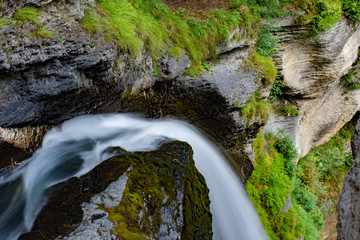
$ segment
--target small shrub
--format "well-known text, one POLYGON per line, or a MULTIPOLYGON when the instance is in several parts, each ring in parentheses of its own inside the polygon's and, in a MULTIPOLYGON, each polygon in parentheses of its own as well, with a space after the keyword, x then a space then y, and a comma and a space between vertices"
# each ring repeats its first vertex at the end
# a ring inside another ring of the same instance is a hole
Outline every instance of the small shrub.
POLYGON ((330 0, 326 1, 322 0, 318 0, 315 5, 315 8, 317 13, 314 17, 312 21, 313 27, 314 32, 317 33, 324 31, 331 28, 335 26, 335 25, 341 18, 342 11, 341 10, 341 4, 339 0, 330 0))
POLYGON ((276 136, 275 148, 281 153, 283 154, 285 158, 289 160, 293 160, 297 158, 298 156, 298 154, 293 142, 290 136, 285 134, 284 133, 283 131, 279 131, 277 135, 276 136))
POLYGON ((270 91, 270 92, 269 96, 270 100, 275 100, 277 97, 282 95, 282 91, 281 88, 285 86, 285 83, 281 80, 279 75, 277 75, 272 87, 270 91))
POLYGON ((257 50, 262 56, 269 57, 273 56, 278 51, 276 48, 279 44, 279 39, 270 32, 274 30, 277 30, 270 27, 267 27, 263 26, 261 31, 262 33, 255 43, 255 47, 257 50))
POLYGON ((350 90, 353 90, 360 89, 360 87, 359 83, 355 80, 356 78, 357 72, 350 70, 347 74, 342 77, 342 78, 345 82, 346 87, 350 90))
POLYGON ((344 14, 349 18, 352 19, 357 25, 360 21, 360 2, 357 0, 341 0, 344 14))

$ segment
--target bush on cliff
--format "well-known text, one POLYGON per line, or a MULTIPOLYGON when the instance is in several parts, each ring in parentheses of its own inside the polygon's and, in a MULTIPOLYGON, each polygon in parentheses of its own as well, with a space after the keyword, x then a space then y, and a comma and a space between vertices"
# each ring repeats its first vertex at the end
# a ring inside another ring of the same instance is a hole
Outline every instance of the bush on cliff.
POLYGON ((297 153, 291 138, 281 131, 277 134, 267 133, 264 135, 260 133, 257 136, 253 145, 255 153, 255 169, 246 186, 249 196, 256 208, 270 239, 294 239, 298 238, 311 239, 318 239, 317 226, 321 226, 322 214, 319 221, 319 211, 311 197, 306 199, 312 200, 302 202, 294 201, 292 194, 298 187, 296 183, 295 172, 295 167, 293 160, 297 157, 297 153), (292 199, 292 204, 286 207, 288 199, 292 199))

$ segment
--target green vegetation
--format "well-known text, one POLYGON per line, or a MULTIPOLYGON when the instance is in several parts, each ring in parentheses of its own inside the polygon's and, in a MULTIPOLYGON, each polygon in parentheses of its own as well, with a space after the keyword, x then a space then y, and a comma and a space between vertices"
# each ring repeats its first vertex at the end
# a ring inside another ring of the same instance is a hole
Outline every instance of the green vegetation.
POLYGON ((246 187, 248 193, 258 212, 270 239, 292 239, 301 238, 309 240, 320 239, 318 232, 323 228, 324 218, 330 215, 336 208, 338 199, 345 176, 353 161, 352 155, 346 152, 344 147, 350 140, 355 124, 351 122, 343 128, 327 143, 314 149, 305 157, 301 159, 296 168, 291 161, 298 156, 290 137, 286 135, 281 131, 276 135, 269 133, 264 134, 259 133, 256 138, 253 146, 255 153, 255 169, 246 187), (285 211, 282 210, 287 199, 291 199, 292 207, 285 211))
POLYGON ((12 18, 8 19, 2 18, 0 18, 0 28, 8 26, 15 22, 19 25, 23 24, 24 23, 29 22, 34 25, 35 29, 31 29, 32 31, 29 35, 30 37, 39 38, 47 38, 52 39, 55 37, 55 33, 51 31, 45 26, 41 26, 40 19, 41 14, 42 10, 38 8, 32 7, 24 7, 26 8, 19 9, 16 11, 12 18))
POLYGON ((250 179, 247 183, 246 188, 250 198, 255 206, 267 232, 270 239, 293 239, 303 236, 295 230, 298 226, 299 218, 298 214, 293 210, 285 212, 281 212, 286 202, 290 197, 293 190, 293 185, 295 172, 295 168, 292 157, 296 156, 296 151, 289 136, 281 132, 276 135, 269 133, 265 134, 259 133, 256 138, 253 145, 255 153, 255 168, 250 179), (295 224, 297 226, 291 226, 295 224))
POLYGON ((40 21, 40 16, 41 10, 37 8, 33 7, 28 7, 24 8, 17 10, 13 17, 13 18, 19 22, 22 22, 29 21, 37 25, 40 21))
POLYGON ((270 103, 266 101, 262 100, 260 100, 261 93, 259 92, 255 92, 254 96, 252 96, 252 97, 240 111, 240 116, 245 116, 247 119, 247 124, 249 125, 254 121, 255 121, 260 124, 264 124, 267 122, 270 115, 272 111, 272 107, 270 103))
POLYGON ((268 85, 272 85, 275 81, 277 70, 277 69, 274 63, 270 57, 263 56, 257 52, 254 52, 249 58, 247 63, 250 68, 254 70, 259 74, 259 78, 263 84, 268 85))
POLYGON ((300 115, 299 114, 299 112, 297 108, 292 103, 288 102, 284 104, 282 104, 275 106, 275 113, 279 115, 290 116, 292 117, 300 115))
POLYGON ((342 12, 342 8, 340 0, 299 0, 294 3, 298 6, 306 11, 306 14, 301 16, 298 20, 298 24, 306 24, 311 23, 313 30, 316 34, 331 28, 341 19, 342 12))
POLYGON ((48 28, 44 27, 40 27, 35 33, 36 37, 41 38, 46 38, 53 39, 55 37, 55 33, 49 30, 48 28))
POLYGON ((276 48, 279 44, 279 39, 270 32, 276 30, 276 28, 272 28, 265 25, 266 26, 262 26, 261 30, 261 34, 256 42, 255 47, 259 54, 266 57, 271 57, 278 51, 276 48))
POLYGON ((335 25, 341 18, 342 11, 341 10, 341 4, 340 0, 318 0, 320 1, 316 1, 315 8, 316 14, 312 20, 311 22, 313 25, 313 29, 315 33, 317 33, 329 29, 335 25))
POLYGON ((357 0, 342 0, 342 5, 343 11, 346 16, 351 19, 357 24, 360 22, 360 2, 357 0))
POLYGON ((355 127, 355 123, 350 122, 337 133, 333 137, 329 142, 310 151, 308 155, 299 161, 297 172, 298 184, 302 190, 298 192, 294 192, 295 196, 299 196, 299 193, 305 196, 311 196, 311 198, 316 199, 317 206, 320 206, 323 214, 328 216, 337 209, 337 203, 346 174, 348 172, 353 161, 353 157, 351 153, 346 152, 345 145, 350 141, 352 133, 355 127))
POLYGON ((352 66, 352 69, 346 74, 341 78, 344 82, 346 86, 349 90, 353 90, 360 89, 360 85, 358 81, 359 79, 358 73, 357 70, 358 69, 360 68, 360 51, 359 54, 358 58, 352 66))
MULTIPOLYGON (((93 9, 88 9, 86 14, 82 21, 83 26, 86 31, 93 33, 99 31, 103 33, 108 40, 115 41, 123 50, 133 55, 138 54, 145 48, 155 59, 160 56, 167 43, 172 48, 184 49, 187 53, 192 61, 192 66, 188 71, 188 75, 196 75, 202 67, 202 63, 209 58, 216 58, 216 44, 226 38, 235 27, 239 26, 243 20, 242 17, 237 10, 229 9, 215 9, 208 12, 205 19, 198 19, 189 17, 184 11, 179 11, 175 14, 164 4, 160 2, 147 0, 146 1, 132 0, 100 0, 93 9)), ((249 24, 245 20, 244 25, 249 24)))
POLYGON ((269 99, 271 100, 275 100, 277 97, 282 95, 282 93, 281 88, 285 86, 285 83, 280 79, 281 75, 277 75, 272 87, 269 94, 269 99))
POLYGON ((183 225, 182 229, 178 229, 185 239, 210 239, 211 229, 211 215, 209 207, 210 203, 208 196, 209 192, 206 186, 205 180, 201 174, 196 170, 192 156, 192 150, 189 146, 179 142, 173 142, 162 146, 159 150, 150 153, 143 156, 132 154, 128 154, 123 157, 116 157, 117 161, 122 162, 126 161, 131 163, 132 169, 127 172, 128 180, 120 204, 111 208, 106 208, 101 205, 100 208, 109 213, 109 220, 115 223, 114 234, 122 239, 140 239, 157 238, 155 234, 159 231, 162 220, 162 212, 164 208, 176 208, 178 212, 171 212, 171 214, 183 214, 183 225), (184 193, 184 199, 178 199, 178 192, 184 193), (182 209, 178 208, 182 203, 182 209))
POLYGON ((353 70, 350 70, 347 74, 342 77, 342 78, 344 81, 346 86, 349 90, 353 90, 360 89, 360 86, 358 82, 356 81, 357 77, 357 72, 353 70))
POLYGON ((8 26, 13 23, 13 20, 12 19, 0 18, 0 28, 2 28, 8 26))

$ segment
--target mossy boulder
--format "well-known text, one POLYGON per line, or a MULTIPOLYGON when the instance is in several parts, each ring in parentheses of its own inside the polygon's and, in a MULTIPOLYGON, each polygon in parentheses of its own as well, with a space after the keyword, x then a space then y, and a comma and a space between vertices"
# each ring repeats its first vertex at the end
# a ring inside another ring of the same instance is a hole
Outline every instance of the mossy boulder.
POLYGON ((212 239, 212 216, 210 212, 209 191, 203 177, 195 168, 192 149, 187 143, 177 141, 164 144, 159 150, 148 152, 129 153, 119 148, 111 149, 112 152, 117 152, 117 156, 107 160, 85 175, 79 178, 72 178, 51 188, 48 192, 50 197, 48 202, 39 215, 31 232, 22 235, 19 239, 54 239, 58 237, 65 239, 88 239, 91 235, 91 239, 103 239, 107 237, 125 239, 212 239), (118 203, 110 205, 99 200, 106 198, 116 201, 114 196, 107 192, 108 186, 117 180, 126 175, 122 196, 118 203), (86 212, 85 208, 89 209, 89 204, 95 206, 93 212, 86 212), (98 222, 102 220, 102 224, 92 224, 98 222), (91 219, 86 224, 86 219, 91 219))

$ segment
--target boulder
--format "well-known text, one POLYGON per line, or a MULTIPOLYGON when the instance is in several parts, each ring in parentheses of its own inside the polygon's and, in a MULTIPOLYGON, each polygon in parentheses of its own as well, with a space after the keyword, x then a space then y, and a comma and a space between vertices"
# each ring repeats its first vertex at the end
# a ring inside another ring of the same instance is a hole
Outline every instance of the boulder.
POLYGON ((106 238, 143 239, 151 238, 158 239, 212 239, 212 218, 209 207, 210 203, 208 190, 204 179, 195 167, 191 148, 188 144, 181 142, 165 143, 159 150, 149 152, 129 153, 119 148, 108 150, 119 155, 104 162, 88 173, 79 178, 73 178, 52 187, 47 192, 49 199, 37 218, 31 232, 22 235, 19 239, 102 239, 106 238))

